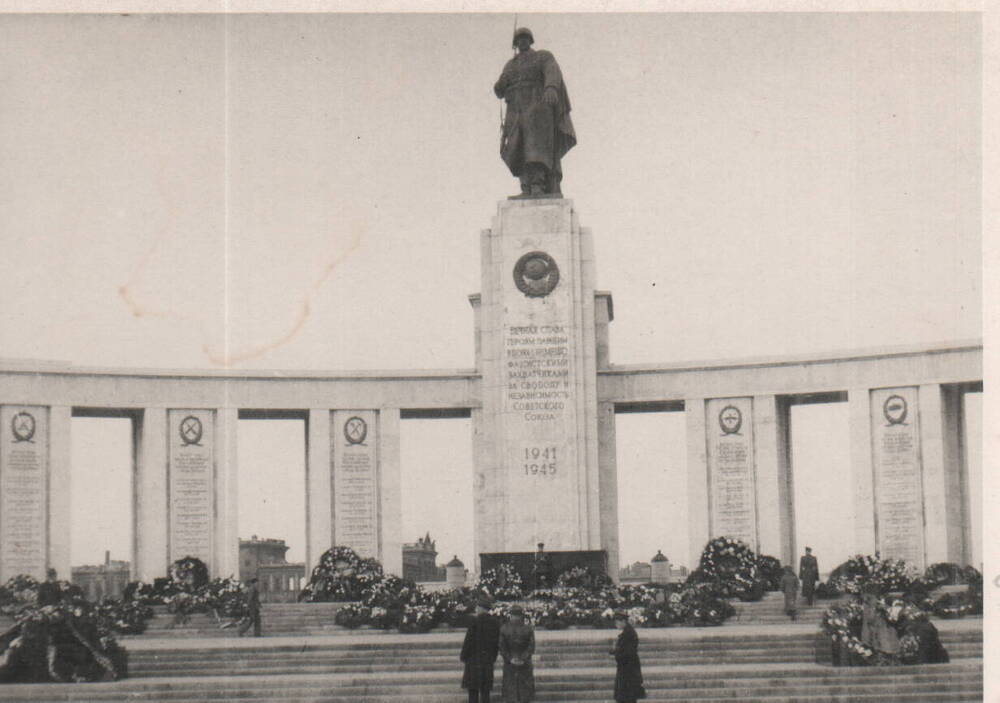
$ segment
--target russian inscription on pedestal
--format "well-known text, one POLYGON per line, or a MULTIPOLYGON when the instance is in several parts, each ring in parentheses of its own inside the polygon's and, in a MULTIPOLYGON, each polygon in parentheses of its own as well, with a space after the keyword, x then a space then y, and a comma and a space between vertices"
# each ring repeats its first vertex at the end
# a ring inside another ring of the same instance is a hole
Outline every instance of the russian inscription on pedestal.
POLYGON ((918 389, 913 387, 872 390, 871 395, 872 444, 875 475, 876 527, 878 548, 883 557, 903 560, 914 569, 922 572, 925 567, 924 544, 924 525, 918 407, 918 389))
POLYGON ((47 505, 49 420, 47 407, 35 406, 1 406, 0 411, 0 503, 0 583, 17 574, 28 574, 40 579, 45 576, 47 543, 47 505))
POLYGON ((334 535, 335 544, 352 548, 362 557, 380 558, 379 539, 378 471, 377 454, 377 413, 371 410, 331 411, 331 456, 333 477, 334 535))
POLYGON ((711 537, 726 536, 742 540, 753 548, 757 547, 757 522, 752 410, 752 398, 715 398, 707 401, 706 417, 707 447, 711 491, 710 495, 711 537))
POLYGON ((214 411, 173 409, 168 411, 169 445, 169 486, 170 496, 169 527, 169 552, 171 561, 188 556, 198 557, 212 568, 212 554, 214 487, 214 448, 215 434, 214 411))
POLYGON ((504 260, 514 262, 511 274, 503 283, 505 315, 501 329, 503 386, 502 403, 508 495, 507 539, 511 549, 529 550, 540 540, 554 550, 579 549, 577 492, 578 452, 578 409, 576 344, 573 320, 571 281, 559 272, 562 255, 544 251, 541 247, 566 246, 569 237, 552 237, 551 243, 538 236, 504 238, 504 260))

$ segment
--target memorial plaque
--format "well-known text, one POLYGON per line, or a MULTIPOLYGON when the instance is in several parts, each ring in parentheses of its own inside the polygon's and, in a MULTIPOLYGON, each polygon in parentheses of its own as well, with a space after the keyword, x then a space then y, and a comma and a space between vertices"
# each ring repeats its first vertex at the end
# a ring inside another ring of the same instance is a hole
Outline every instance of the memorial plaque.
POLYGON ((0 500, 0 583, 19 574, 27 574, 39 579, 45 576, 47 551, 49 418, 49 408, 38 406, 7 406, 0 407, 0 500))
POLYGON ((913 387, 871 390, 871 405, 873 460, 875 475, 876 530, 878 550, 884 558, 901 559, 914 569, 922 572, 925 567, 924 547, 922 470, 918 410, 918 389, 913 387))
POLYGON ((757 521, 752 409, 752 398, 711 399, 707 401, 706 428, 710 486, 711 537, 727 536, 741 540, 753 548, 757 549, 757 521))
POLYGON ((350 547, 362 557, 381 558, 380 550, 377 434, 377 412, 370 410, 344 411, 331 411, 331 455, 334 489, 334 541, 336 545, 350 547))
POLYGON ((168 411, 169 445, 169 492, 170 498, 169 527, 170 561, 189 556, 201 559, 211 569, 213 535, 215 416, 214 411, 173 409, 168 411))

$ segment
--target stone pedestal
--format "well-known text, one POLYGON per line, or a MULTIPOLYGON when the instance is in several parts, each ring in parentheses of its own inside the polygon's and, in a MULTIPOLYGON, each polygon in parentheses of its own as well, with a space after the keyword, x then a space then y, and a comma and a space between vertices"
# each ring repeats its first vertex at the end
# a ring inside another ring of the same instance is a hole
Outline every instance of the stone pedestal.
POLYGON ((530 551, 541 541, 552 551, 590 550, 615 548, 615 536, 601 525, 601 485, 598 466, 594 266, 590 233, 579 226, 571 201, 563 199, 502 200, 492 228, 482 234, 482 287, 478 337, 478 366, 482 373, 482 412, 474 414, 477 464, 475 485, 477 553, 530 551))

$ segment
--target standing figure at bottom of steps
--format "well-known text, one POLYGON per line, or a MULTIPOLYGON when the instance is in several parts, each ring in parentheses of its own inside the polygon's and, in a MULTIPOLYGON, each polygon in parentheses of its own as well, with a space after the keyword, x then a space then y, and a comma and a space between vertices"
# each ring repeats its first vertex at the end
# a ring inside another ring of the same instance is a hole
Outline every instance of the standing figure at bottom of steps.
POLYGON ((609 652, 616 658, 617 669, 615 681, 614 696, 615 703, 633 703, 646 697, 638 652, 638 637, 636 631, 629 622, 627 613, 623 611, 615 611, 615 626, 620 630, 613 649, 609 652))
POLYGON ((519 606, 513 606, 510 611, 510 620, 500 627, 499 649, 503 662, 502 694, 504 703, 530 703, 534 697, 535 687, 532 658, 535 648, 534 629, 525 622, 524 610, 519 606))
POLYGON ((468 703, 489 703, 494 677, 494 666, 499 652, 499 624, 488 612, 490 605, 488 601, 480 600, 476 605, 474 619, 467 630, 460 657, 464 665, 462 687, 468 690, 468 703))

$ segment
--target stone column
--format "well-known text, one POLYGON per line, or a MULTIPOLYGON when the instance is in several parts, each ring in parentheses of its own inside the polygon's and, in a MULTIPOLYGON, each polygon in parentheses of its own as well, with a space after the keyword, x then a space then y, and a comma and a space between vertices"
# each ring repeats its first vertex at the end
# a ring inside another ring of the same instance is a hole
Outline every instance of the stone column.
POLYGON ((239 475, 238 454, 238 409, 228 407, 217 410, 217 483, 216 494, 217 498, 216 543, 216 565, 212 573, 218 577, 239 576, 238 479, 239 475))
POLYGON ((379 486, 380 558, 386 573, 402 576, 402 543, 400 425, 400 408, 382 407, 379 412, 379 486))
POLYGON ((853 517, 854 529, 852 553, 871 554, 876 551, 876 535, 874 489, 874 477, 870 412, 870 392, 868 388, 853 388, 848 391, 851 475, 853 480, 853 517))
POLYGON ((598 487, 600 498, 599 514, 601 519, 600 532, 602 542, 600 547, 607 552, 609 575, 616 584, 619 580, 620 559, 619 555, 617 475, 616 452, 616 424, 614 402, 598 402, 598 426, 599 450, 598 463, 600 475, 598 487))
POLYGON ((168 536, 167 411, 163 408, 146 408, 143 412, 138 430, 138 445, 135 452, 137 459, 135 482, 135 551, 133 579, 151 583, 155 578, 167 576, 168 560, 168 536))
POLYGON ((333 545, 333 524, 330 428, 330 411, 326 409, 310 409, 307 421, 308 430, 307 441, 307 499, 306 503, 307 527, 305 566, 307 574, 311 574, 311 569, 316 566, 321 555, 333 545))
POLYGON ((502 200, 493 227, 482 238, 482 278, 480 338, 483 406, 479 429, 493 447, 493 457, 476 456, 486 461, 477 467, 476 506, 485 510, 478 520, 477 545, 485 551, 531 551, 539 541, 554 551, 598 550, 605 541, 601 534, 600 474, 598 465, 594 269, 591 234, 579 226, 571 201, 560 199, 502 200), (486 503, 493 494, 492 510, 486 503))
POLYGON ((697 568, 702 550, 711 536, 709 532, 709 472, 707 455, 705 398, 685 398, 684 402, 687 444, 687 477, 689 536, 689 569, 697 568))
POLYGON ((926 537, 925 546, 927 563, 952 562, 964 565, 967 561, 964 538, 966 512, 962 495, 962 463, 959 451, 960 395, 937 384, 927 384, 919 386, 920 430, 923 465, 923 481, 926 537))
POLYGON ((52 406, 49 410, 49 511, 48 559, 49 566, 56 569, 60 579, 71 580, 71 493, 72 489, 71 472, 71 438, 72 408, 68 406, 52 406))
POLYGON ((794 564, 795 549, 794 538, 794 495, 792 491, 792 478, 789 465, 788 404, 773 395, 754 396, 753 403, 753 423, 756 442, 756 471, 759 548, 761 553, 778 557, 783 564, 794 564))

